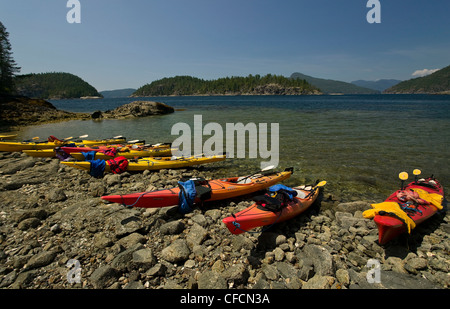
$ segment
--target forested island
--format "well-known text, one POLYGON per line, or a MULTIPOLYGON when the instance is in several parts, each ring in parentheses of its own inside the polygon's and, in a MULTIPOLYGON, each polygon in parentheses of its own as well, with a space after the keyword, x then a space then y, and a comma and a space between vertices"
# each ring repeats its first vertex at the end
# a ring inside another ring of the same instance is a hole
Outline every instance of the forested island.
POLYGON ((177 76, 158 80, 140 87, 137 91, 132 94, 133 97, 160 96, 204 95, 290 95, 313 94, 321 94, 320 90, 302 79, 292 79, 277 75, 268 74, 264 76, 256 75, 250 75, 246 77, 227 77, 214 80, 206 80, 189 76, 177 76))
POLYGON ((40 99, 66 99, 88 97, 102 97, 102 95, 91 85, 79 77, 70 73, 56 72, 52 72, 50 73, 36 73, 16 76, 14 80, 17 94, 23 96, 40 99))
POLYGON ((385 90, 384 93, 393 94, 450 94, 450 65, 444 68, 439 70, 434 73, 424 77, 415 78, 410 80, 404 81, 390 88, 385 90))

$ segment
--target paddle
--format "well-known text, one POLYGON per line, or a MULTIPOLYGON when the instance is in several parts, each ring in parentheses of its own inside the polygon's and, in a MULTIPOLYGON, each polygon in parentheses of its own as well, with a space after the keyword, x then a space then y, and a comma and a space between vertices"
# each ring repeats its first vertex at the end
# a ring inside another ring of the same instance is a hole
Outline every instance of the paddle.
MULTIPOLYGON (((75 137, 75 138, 79 139, 83 139, 88 137, 90 135, 85 134, 87 135, 82 135, 78 137, 75 137)), ((72 137, 67 137, 62 140, 64 141, 68 141, 74 139, 74 137, 72 137)))
POLYGON ((249 175, 244 177, 245 178, 239 179, 240 184, 241 183, 244 183, 245 180, 257 174, 267 171, 271 170, 275 168, 275 166, 271 165, 269 166, 268 166, 255 173, 249 175))
POLYGON ((401 190, 404 190, 404 181, 408 179, 409 176, 407 172, 403 172, 399 173, 399 178, 401 181, 401 190))
POLYGON ((146 144, 143 146, 149 147, 153 147, 166 146, 170 146, 173 144, 171 143, 157 143, 155 144, 146 144))
POLYGON ((226 153, 220 154, 211 155, 203 153, 194 155, 187 157, 189 156, 176 156, 172 155, 170 159, 171 160, 185 159, 200 158, 209 158, 221 156, 226 156, 226 153))
MULTIPOLYGON (((402 191, 405 189, 404 186, 404 181, 408 179, 408 173, 406 172, 402 172, 399 175, 400 180, 401 178, 401 189, 402 191)), ((417 176, 421 174, 421 172, 419 169, 415 169, 414 168, 413 173, 415 176, 415 183, 417 183, 417 176)), ((407 194, 408 198, 412 200, 417 204, 419 203, 419 201, 411 195, 407 194)))
POLYGON ((40 137, 38 136, 35 137, 32 137, 34 138, 28 140, 24 140, 23 142, 27 142, 27 143, 31 142, 36 143, 45 143, 49 141, 36 141, 40 139, 40 137))
POLYGON ((202 154, 199 154, 191 156, 187 157, 189 156, 172 156, 171 155, 170 160, 174 160, 189 159, 195 158, 199 157, 199 158, 204 156, 203 152, 202 154))
POLYGON ((315 187, 317 188, 318 187, 322 187, 326 185, 328 183, 326 181, 322 181, 318 183, 315 187))
POLYGON ((415 176, 415 180, 414 180, 417 185, 418 176, 421 174, 421 170, 419 169, 415 169, 414 168, 413 173, 415 176))
MULTIPOLYGON (((72 137, 67 137, 62 139, 63 141, 67 141, 75 138, 71 136, 72 137)), ((75 137, 81 139, 88 137, 90 135, 85 134, 87 135, 82 135, 78 137, 75 137)), ((41 137, 35 136, 37 137, 33 137, 32 140, 37 140, 41 137)))
POLYGON ((325 186, 327 182, 324 180, 320 182, 314 186, 311 190, 311 192, 304 198, 308 198, 311 194, 312 196, 318 188, 325 186))

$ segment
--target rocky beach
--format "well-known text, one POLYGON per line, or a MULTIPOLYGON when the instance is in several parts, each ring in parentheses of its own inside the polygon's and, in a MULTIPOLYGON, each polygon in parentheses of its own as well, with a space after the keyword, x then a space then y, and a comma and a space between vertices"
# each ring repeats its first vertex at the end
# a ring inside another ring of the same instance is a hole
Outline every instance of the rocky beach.
POLYGON ((282 289, 448 289, 450 282, 449 270, 450 266, 449 251, 450 215, 441 212, 416 228, 410 236, 404 235, 384 246, 377 244, 378 232, 373 221, 362 218, 362 211, 370 208, 371 201, 353 201, 341 200, 338 192, 329 192, 325 186, 318 201, 308 211, 293 219, 276 225, 263 232, 232 235, 222 223, 222 219, 251 205, 251 196, 197 206, 192 213, 185 215, 179 213, 176 206, 157 209, 127 208, 118 204, 105 204, 99 197, 107 194, 137 192, 173 187, 183 177, 194 177, 214 178, 221 162, 194 168, 139 173, 107 174, 102 178, 94 178, 84 171, 62 166, 57 158, 33 158, 21 153, 0 153, 0 289, 282 289), (367 266, 374 261, 380 265, 380 280, 369 280, 373 270, 367 266))

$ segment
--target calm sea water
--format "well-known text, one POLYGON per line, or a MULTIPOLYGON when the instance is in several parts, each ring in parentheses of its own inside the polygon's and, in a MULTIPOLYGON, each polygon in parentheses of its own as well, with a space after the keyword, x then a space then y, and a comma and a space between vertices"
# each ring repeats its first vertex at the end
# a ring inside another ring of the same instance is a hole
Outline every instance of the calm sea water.
MULTIPOLYGON (((340 96, 232 96, 210 97, 162 97, 141 99, 163 102, 177 109, 173 114, 128 120, 73 121, 54 124, 48 124, 24 128, 20 133, 21 138, 30 138, 36 136, 46 137, 52 135, 63 137, 89 134, 89 138, 99 138, 122 135, 130 139, 143 139, 151 143, 172 141, 179 136, 171 134, 172 125, 183 122, 194 128, 194 115, 202 115, 203 126, 210 122, 217 122, 225 129, 225 123, 268 123, 279 123, 280 160, 278 168, 294 167, 294 174, 285 184, 296 185, 317 180, 327 180, 327 192, 343 200, 362 199, 382 200, 400 185, 398 173, 406 170, 413 180, 412 170, 416 168, 422 169, 423 176, 435 175, 446 187, 450 184, 449 166, 450 116, 450 96, 412 95, 344 95, 340 96)), ((106 111, 140 98, 118 98, 95 100, 60 100, 51 102, 59 109, 78 112, 106 111)), ((247 157, 230 159, 216 165, 215 173, 220 177, 243 174, 258 171, 262 158, 251 159, 247 157)), ((210 137, 204 136, 203 142, 210 137)))

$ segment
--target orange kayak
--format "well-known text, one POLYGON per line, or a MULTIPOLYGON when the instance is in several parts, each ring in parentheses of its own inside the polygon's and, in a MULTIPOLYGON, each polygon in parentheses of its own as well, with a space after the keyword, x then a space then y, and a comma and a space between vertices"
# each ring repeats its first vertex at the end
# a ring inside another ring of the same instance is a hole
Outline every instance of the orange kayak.
POLYGON ((292 188, 293 190, 297 191, 297 195, 278 211, 271 211, 264 207, 258 202, 239 212, 223 219, 223 222, 232 234, 240 234, 251 230, 258 227, 271 225, 291 219, 306 211, 314 202, 317 198, 320 186, 310 187, 301 186, 292 188))
MULTIPOLYGON (((282 172, 274 172, 254 175, 251 177, 235 177, 224 179, 208 180, 206 186, 211 188, 211 196, 203 202, 222 200, 256 192, 262 190, 290 177, 292 173, 292 169, 288 169, 282 172)), ((136 193, 121 195, 102 196, 101 198, 108 201, 122 204, 129 207, 135 207, 152 208, 178 205, 180 189, 179 187, 173 187, 175 188, 153 191, 136 193)), ((198 198, 193 202, 198 203, 202 201, 198 198)))

